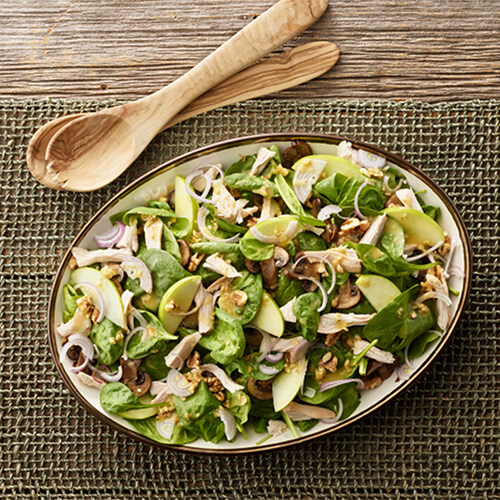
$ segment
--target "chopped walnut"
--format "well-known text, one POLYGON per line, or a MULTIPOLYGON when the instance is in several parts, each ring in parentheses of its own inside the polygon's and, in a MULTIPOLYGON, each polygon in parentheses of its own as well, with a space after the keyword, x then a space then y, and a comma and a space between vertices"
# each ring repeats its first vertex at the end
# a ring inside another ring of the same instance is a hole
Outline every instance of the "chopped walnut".
POLYGON ((201 365, 200 362, 200 356, 199 352, 195 351, 191 354, 191 355, 187 362, 187 367, 191 369, 197 369, 199 370, 201 365))
POLYGON ((369 169, 363 168, 361 168, 360 171, 365 177, 372 178, 382 179, 384 176, 384 171, 380 169, 376 168, 369 169))
POLYGON ((225 400, 224 387, 221 382, 217 377, 213 376, 208 376, 203 378, 207 384, 209 390, 215 397, 219 402, 223 402, 225 400))
POLYGON ((202 236, 200 231, 198 230, 194 230, 192 233, 190 238, 189 241, 190 244, 198 243, 202 241, 202 236))
POLYGON ((85 295, 76 301, 77 305, 82 312, 89 317, 90 317, 93 311, 94 307, 92 301, 90 297, 86 295, 85 295))
POLYGON ((322 380, 326 373, 326 371, 325 367, 320 365, 319 367, 315 369, 315 380, 318 382, 322 380))
POLYGON ((337 356, 333 356, 332 352, 327 352, 322 358, 320 364, 320 366, 333 373, 337 371, 338 360, 337 356))
POLYGON ((111 263, 113 264, 109 264, 103 265, 100 271, 102 275, 106 278, 111 279, 117 276, 123 277, 123 271, 119 264, 111 263))
POLYGON ((187 379, 190 384, 190 389, 194 392, 203 378, 200 370, 195 368, 185 374, 185 378, 187 379))
POLYGON ((445 256, 450 251, 451 245, 451 239, 450 235, 446 232, 444 232, 445 238, 443 245, 438 249, 438 253, 443 256, 445 256))
POLYGON ((339 244, 343 243, 347 241, 351 241, 357 243, 359 242, 364 234, 370 227, 370 223, 366 220, 360 220, 354 217, 346 220, 341 226, 337 236, 337 243, 339 244))
POLYGON ((391 195, 386 202, 385 205, 386 208, 395 207, 401 207, 404 205, 403 204, 399 199, 398 197, 395 193, 391 195))
POLYGON ((158 407, 157 419, 161 421, 162 420, 169 418, 175 413, 175 408, 172 397, 171 396, 165 401, 165 405, 158 407))
POLYGON ((204 255, 199 255, 198 253, 194 253, 191 257, 187 266, 187 271, 192 272, 196 271, 196 270, 200 264, 204 257, 204 255))
POLYGON ((230 297, 230 301, 235 305, 239 307, 241 307, 246 304, 248 300, 248 296, 247 293, 242 290, 237 290, 233 292, 232 292, 230 297))
POLYGON ((256 217, 250 217, 246 220, 246 224, 248 228, 250 228, 256 225, 259 221, 260 220, 256 217))
POLYGON ((94 306, 91 315, 91 319, 94 324, 97 324, 100 314, 100 311, 95 307, 94 306))
POLYGON ((69 264, 69 268, 72 270, 76 270, 78 267, 77 261, 75 257, 73 255, 70 259, 69 264))
POLYGON ((325 345, 328 347, 335 345, 342 334, 343 332, 341 331, 339 332, 338 332, 330 334, 327 335, 325 341, 325 345))
POLYGON ((370 390, 368 389, 373 389, 381 385, 382 381, 381 377, 377 375, 369 377, 362 377, 362 378, 364 385, 363 389, 370 390))

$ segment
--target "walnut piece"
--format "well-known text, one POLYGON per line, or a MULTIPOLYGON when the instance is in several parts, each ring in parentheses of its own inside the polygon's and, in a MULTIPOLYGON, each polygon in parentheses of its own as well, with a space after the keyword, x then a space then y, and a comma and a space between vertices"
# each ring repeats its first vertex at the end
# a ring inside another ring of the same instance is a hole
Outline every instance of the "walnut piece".
POLYGON ((200 255, 196 253, 191 256, 191 257, 189 262, 187 266, 187 271, 192 272, 196 271, 196 270, 203 259, 205 255, 200 255))
POLYGON ((341 226, 337 236, 337 243, 339 244, 343 243, 347 241, 352 241, 358 244, 364 234, 370 227, 370 223, 366 220, 360 220, 355 217, 353 217, 346 220, 341 226))

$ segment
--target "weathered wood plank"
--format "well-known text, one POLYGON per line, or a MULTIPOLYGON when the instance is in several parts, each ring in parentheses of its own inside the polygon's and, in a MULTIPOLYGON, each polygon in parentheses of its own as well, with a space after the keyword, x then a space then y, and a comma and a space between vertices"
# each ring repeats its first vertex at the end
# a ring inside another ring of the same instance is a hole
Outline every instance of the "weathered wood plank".
MULTIPOLYGON (((181 75, 250 21, 252 17, 272 5, 272 0, 201 0, 194 2, 190 0, 54 0, 50 1, 13 0, 0 3, 0 98, 53 97, 110 97, 134 99, 154 91, 181 75)), ((280 93, 280 98, 413 98, 429 100, 500 97, 500 0, 358 0, 331 1, 328 11, 319 22, 290 45, 324 39, 336 42, 342 52, 338 65, 317 80, 280 93)))

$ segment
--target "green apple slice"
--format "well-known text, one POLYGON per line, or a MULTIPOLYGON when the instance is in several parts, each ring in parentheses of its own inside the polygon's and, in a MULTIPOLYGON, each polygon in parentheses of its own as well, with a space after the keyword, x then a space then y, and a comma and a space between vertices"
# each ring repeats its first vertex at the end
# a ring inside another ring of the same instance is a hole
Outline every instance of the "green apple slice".
POLYGON ((201 282, 201 276, 189 276, 177 282, 168 289, 163 296, 160 302, 158 316, 166 331, 171 334, 175 333, 184 316, 175 315, 168 312, 166 306, 170 304, 174 306, 176 310, 187 312, 192 304, 195 295, 201 282))
MULTIPOLYGON (((150 407, 146 408, 142 408, 129 410, 119 413, 121 417, 132 420, 141 420, 152 417, 152 416, 156 415, 158 411, 158 407, 150 407)), ((150 404, 153 398, 148 394, 140 397, 139 401, 144 404, 150 404)))
POLYGON ((176 216, 187 218, 190 223, 189 233, 187 235, 187 239, 191 234, 197 217, 198 207, 198 202, 191 197, 186 190, 185 179, 180 176, 175 176, 175 193, 174 197, 175 209, 176 216))
POLYGON ((256 315, 252 321, 252 326, 255 326, 276 337, 280 337, 283 335, 285 327, 284 320, 280 310, 278 306, 268 293, 264 291, 262 297, 261 305, 256 315))
POLYGON ((406 207, 391 207, 382 211, 398 222, 403 228, 405 236, 405 243, 408 245, 416 245, 420 247, 430 247, 445 239, 443 231, 437 222, 422 212, 406 207))
POLYGON ((314 159, 326 161, 323 171, 323 176, 328 177, 336 173, 339 173, 349 178, 354 177, 366 180, 362 174, 359 167, 350 161, 346 159, 333 155, 325 155, 321 154, 319 155, 312 155, 304 157, 297 161, 292 168, 296 170, 304 163, 310 160, 314 160, 314 159))
POLYGON ((72 272, 70 279, 76 285, 80 285, 84 293, 90 297, 94 305, 99 306, 100 302, 100 298, 94 287, 84 285, 87 283, 94 286, 100 293, 104 302, 105 316, 111 321, 122 328, 126 328, 126 323, 121 296, 113 282, 102 275, 100 271, 89 267, 82 267, 72 272))
POLYGON ((265 243, 281 245, 284 246, 302 230, 302 225, 299 221, 297 216, 291 215, 281 215, 283 216, 276 217, 259 222, 252 227, 242 238, 255 238, 257 232, 260 236, 258 239, 265 243))
POLYGON ((298 393, 300 389, 306 373, 307 366, 307 362, 306 358, 304 358, 297 363, 290 372, 281 372, 272 383, 273 403, 275 412, 283 410, 295 397, 298 393))
POLYGON ((356 282, 356 284, 366 298, 375 309, 376 311, 380 311, 384 307, 393 300, 401 293, 398 287, 388 279, 384 277, 376 275, 362 275, 356 282))

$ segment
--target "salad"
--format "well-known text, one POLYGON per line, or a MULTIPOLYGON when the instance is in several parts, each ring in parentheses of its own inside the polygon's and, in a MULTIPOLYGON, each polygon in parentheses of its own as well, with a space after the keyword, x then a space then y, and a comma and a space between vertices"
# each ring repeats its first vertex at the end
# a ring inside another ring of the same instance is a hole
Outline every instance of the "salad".
POLYGON ((410 376, 413 360, 445 332, 451 320, 451 295, 458 293, 447 285, 451 274, 462 277, 462 270, 449 264, 460 242, 446 233, 439 224, 439 207, 426 205, 401 172, 386 164, 385 159, 344 141, 338 145, 338 156, 314 154, 308 143, 297 139, 287 149, 261 146, 256 154, 241 157, 231 165, 202 164, 186 177, 176 176, 174 185, 144 204, 111 216, 108 230, 94 238, 95 248, 73 247, 70 280, 63 286, 64 310, 56 330, 61 339, 60 359, 81 383, 99 392, 100 405, 106 412, 122 417, 141 434, 160 443, 185 444, 200 438, 210 442, 231 441, 251 428, 262 435, 261 443, 288 430, 295 438, 320 422, 334 424, 349 417, 356 409, 364 392, 380 386, 389 376, 403 381, 410 376))

